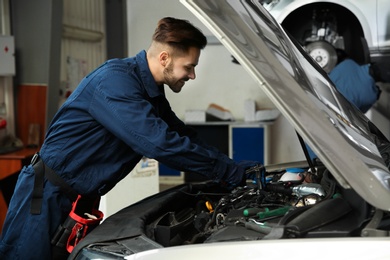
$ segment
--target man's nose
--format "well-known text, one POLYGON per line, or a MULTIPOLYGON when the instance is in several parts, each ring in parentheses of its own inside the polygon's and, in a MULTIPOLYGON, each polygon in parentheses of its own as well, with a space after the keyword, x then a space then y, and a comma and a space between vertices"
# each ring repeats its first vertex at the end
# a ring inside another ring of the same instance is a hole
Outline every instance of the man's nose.
POLYGON ((194 70, 190 73, 189 73, 188 77, 193 80, 196 78, 195 70, 194 70))

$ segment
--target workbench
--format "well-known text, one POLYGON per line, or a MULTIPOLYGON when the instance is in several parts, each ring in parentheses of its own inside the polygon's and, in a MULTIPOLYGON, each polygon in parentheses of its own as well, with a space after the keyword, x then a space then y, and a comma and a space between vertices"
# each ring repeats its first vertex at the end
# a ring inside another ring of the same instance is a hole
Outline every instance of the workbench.
MULTIPOLYGON (((29 164, 33 156, 38 150, 38 148, 23 148, 23 149, 16 151, 0 155, 0 182, 6 178, 19 173, 24 166, 29 164)), ((0 233, 2 228, 8 208, 8 206, 3 194, 2 190, 0 190, 0 233)))

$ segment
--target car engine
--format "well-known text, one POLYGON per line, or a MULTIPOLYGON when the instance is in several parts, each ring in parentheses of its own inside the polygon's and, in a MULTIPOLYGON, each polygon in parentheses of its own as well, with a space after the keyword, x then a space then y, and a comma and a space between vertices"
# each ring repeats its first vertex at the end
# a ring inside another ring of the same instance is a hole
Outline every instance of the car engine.
POLYGON ((207 187, 207 183, 201 190, 195 189, 196 193, 183 193, 188 196, 196 198, 193 207, 186 207, 176 212, 172 211, 167 212, 149 225, 149 236, 164 246, 186 244, 249 240, 290 238, 303 237, 348 236, 359 235, 371 212, 370 206, 365 204, 356 194, 341 189, 328 171, 323 171, 320 175, 311 173, 309 169, 299 168, 293 168, 271 172, 265 172, 265 169, 260 167, 257 171, 254 181, 243 187, 238 187, 227 193, 215 192, 215 188, 207 187))

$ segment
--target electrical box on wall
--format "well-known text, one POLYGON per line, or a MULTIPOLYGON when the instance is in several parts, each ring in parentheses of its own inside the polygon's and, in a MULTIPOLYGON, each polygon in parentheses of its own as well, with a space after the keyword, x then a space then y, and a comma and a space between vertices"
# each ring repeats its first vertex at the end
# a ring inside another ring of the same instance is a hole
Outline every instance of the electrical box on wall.
POLYGON ((11 36, 0 35, 0 76, 11 76, 15 75, 15 58, 14 54, 15 50, 14 45, 14 38, 15 37, 11 36))

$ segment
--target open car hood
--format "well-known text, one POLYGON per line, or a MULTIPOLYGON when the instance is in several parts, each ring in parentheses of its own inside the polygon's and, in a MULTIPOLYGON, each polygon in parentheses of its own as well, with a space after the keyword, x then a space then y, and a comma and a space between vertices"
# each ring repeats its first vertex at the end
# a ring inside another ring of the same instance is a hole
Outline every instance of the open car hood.
POLYGON ((258 1, 242 0, 180 0, 184 5, 203 22, 258 83, 261 88, 285 117, 293 126, 297 132, 312 149, 341 185, 345 188, 352 188, 369 203, 378 208, 385 210, 390 210, 389 171, 375 143, 377 129, 362 113, 345 99, 335 88, 326 74, 299 45, 289 38, 282 28, 268 12, 264 9, 258 1))

